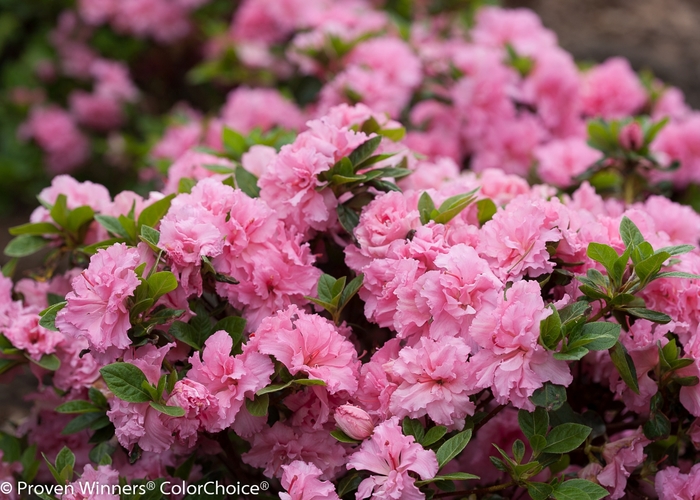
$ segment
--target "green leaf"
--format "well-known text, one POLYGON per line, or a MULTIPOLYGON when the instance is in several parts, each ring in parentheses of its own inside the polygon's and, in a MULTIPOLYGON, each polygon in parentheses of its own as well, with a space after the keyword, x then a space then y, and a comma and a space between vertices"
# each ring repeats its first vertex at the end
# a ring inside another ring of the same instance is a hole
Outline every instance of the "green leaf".
POLYGON ((364 274, 359 274, 346 285, 343 290, 341 294, 339 303, 337 308, 342 309, 346 305, 359 290, 362 285, 364 277, 364 274))
POLYGON ((204 339, 201 337, 196 329, 190 325, 181 321, 174 321, 169 330, 169 333, 174 337, 184 343, 197 350, 201 350, 204 339))
POLYGON ((50 215, 52 218, 60 227, 67 228, 68 222, 68 217, 69 211, 67 207, 67 198, 65 194, 59 194, 56 199, 53 206, 50 210, 50 215))
POLYGON ((626 308, 622 310, 628 313, 633 316, 649 320, 656 323, 665 324, 669 323, 672 319, 671 317, 663 313, 656 311, 651 310, 644 308, 626 308))
POLYGON ((176 406, 167 406, 163 404, 157 403, 153 401, 150 401, 150 406, 161 413, 173 417, 181 417, 185 416, 186 412, 182 407, 176 406))
POLYGON ((238 188, 251 198, 258 198, 260 195, 260 189, 258 185, 258 177, 239 166, 236 169, 234 173, 235 178, 238 188))
POLYGON ((472 433, 472 429, 468 429, 463 431, 449 439, 439 447, 436 453, 439 468, 441 468, 455 457, 462 452, 471 439, 472 433))
POLYGON ((317 287, 317 293, 319 299, 325 302, 332 303, 334 298, 333 292, 333 288, 336 283, 336 279, 330 275, 323 273, 319 279, 317 287))
POLYGON ((36 223, 28 223, 10 228, 9 233, 15 236, 24 234, 40 236, 46 234, 57 234, 61 232, 61 229, 49 222, 40 222, 36 223))
POLYGON ((439 214, 432 218, 436 223, 445 224, 447 223, 455 217, 465 208, 475 200, 475 190, 471 191, 471 192, 451 197, 444 201, 438 209, 439 214))
POLYGON ((513 444, 512 451, 513 457, 519 465, 523 459, 525 452, 525 446, 522 440, 516 439, 513 444))
POLYGON ((142 387, 144 383, 149 383, 144 374, 139 368, 132 364, 124 362, 116 362, 99 369, 102 376, 111 392, 117 397, 127 402, 135 403, 148 402, 152 400, 151 394, 142 387))
POLYGON ((636 394, 640 394, 637 375, 635 366, 631 357, 624 346, 618 341, 609 351, 611 359, 622 379, 636 394))
POLYGON ((104 413, 85 413, 87 414, 82 414, 76 417, 69 422, 68 423, 61 432, 62 435, 68 435, 76 433, 89 428, 89 427, 104 415, 104 413))
POLYGON ((420 215, 420 220, 423 225, 427 224, 431 219, 431 213, 436 209, 433 201, 427 191, 426 191, 420 196, 417 207, 420 215))
POLYGON ((66 229, 77 234, 82 227, 93 220, 95 214, 92 208, 88 206, 81 206, 72 210, 68 215, 66 229))
POLYGON ((27 356, 30 361, 47 370, 52 371, 56 371, 61 366, 61 362, 59 358, 54 354, 45 354, 38 360, 27 356))
POLYGON ((40 316, 39 325, 43 327, 52 331, 58 331, 55 325, 55 320, 58 312, 64 308, 68 302, 64 301, 55 304, 40 312, 39 314, 40 316))
POLYGON ((349 208, 343 204, 339 204, 336 209, 339 221, 344 229, 348 234, 353 235, 354 230, 359 223, 359 215, 353 210, 349 208))
POLYGON ((160 232, 157 230, 147 225, 143 225, 141 228, 141 240, 147 243, 153 250, 157 252, 159 250, 158 245, 160 237, 160 232))
POLYGON ((700 279, 700 275, 684 272, 678 272, 674 271, 672 272, 663 272, 656 275, 652 280, 664 278, 679 278, 696 279, 700 279))
POLYGON ((554 489, 552 496, 557 500, 599 500, 609 495, 609 492, 601 486, 590 481, 581 479, 572 479, 558 484, 554 489))
POLYGON ((356 444, 362 442, 353 438, 352 438, 343 432, 342 430, 337 429, 330 432, 331 436, 335 438, 338 441, 343 443, 356 444))
POLYGON ((256 395, 253 400, 246 398, 245 403, 247 409, 250 414, 255 417, 263 417, 267 415, 269 403, 269 394, 264 394, 262 395, 256 395))
POLYGON ((50 241, 39 236, 27 234, 22 234, 12 239, 7 245, 4 250, 5 255, 9 257, 24 257, 35 253, 48 245, 50 241))
POLYGON ((558 311, 553 305, 549 305, 552 311, 552 314, 540 322, 540 339, 543 346, 547 349, 552 350, 556 348, 562 336, 561 328, 562 324, 558 311))
POLYGON ((587 252, 587 256, 593 260, 602 264, 606 269, 610 273, 619 256, 613 248, 607 245, 594 242, 588 244, 587 252))
POLYGON ((692 251, 695 247, 692 245, 678 245, 676 246, 672 246, 664 247, 657 249, 655 253, 667 253, 671 256, 681 255, 692 251))
POLYGON ((518 421, 521 429, 526 437, 529 439, 536 434, 544 436, 547 434, 549 423, 549 416, 546 410, 541 407, 536 407, 532 413, 522 409, 518 411, 518 421))
POLYGON ((573 423, 565 423, 553 428, 546 437, 547 444, 542 451, 548 453, 558 454, 571 452, 582 444, 590 434, 592 429, 584 425, 573 423))
POLYGON ((99 412, 102 410, 91 403, 91 402, 83 400, 75 400, 73 401, 69 401, 58 406, 55 411, 59 413, 74 414, 79 414, 88 413, 99 412))
POLYGON ((337 494, 341 499, 347 494, 352 492, 356 490, 363 479, 359 474, 355 473, 351 473, 343 478, 338 484, 337 490, 337 494))
POLYGON ((150 276, 146 281, 148 288, 150 297, 154 302, 162 296, 176 289, 178 285, 177 280, 173 273, 166 271, 157 272, 150 276))
POLYGON ((97 406, 101 408, 107 408, 108 402, 103 393, 99 390, 93 387, 91 387, 88 392, 88 396, 90 400, 97 406))
POLYGON ((420 444, 425 447, 429 447, 431 445, 435 443, 444 437, 447 431, 445 426, 438 425, 430 428, 425 434, 423 438, 420 440, 420 444))
POLYGON ((405 136, 406 132, 405 128, 401 127, 396 129, 382 129, 377 131, 378 134, 387 138, 395 142, 400 141, 405 136))
POLYGON ((352 151, 348 156, 348 158, 354 167, 360 164, 374 153, 374 152, 378 147, 381 142, 382 138, 381 136, 376 136, 369 139, 359 146, 352 151))
POLYGON ((89 453, 89 457, 91 461, 99 465, 108 465, 112 462, 111 458, 111 454, 115 452, 115 447, 111 446, 108 442, 102 442, 93 447, 89 453))
POLYGON ((119 223, 121 224, 125 232, 128 236, 128 240, 135 242, 137 238, 137 228, 136 223, 133 218, 124 216, 125 215, 120 215, 118 218, 119 223))
POLYGON ((456 481, 473 480, 480 479, 480 477, 475 475, 463 472, 456 472, 437 476, 426 480, 420 480, 415 482, 415 485, 420 487, 421 486, 439 481, 456 481))
POLYGON ((228 127, 224 127, 222 133, 222 141, 225 149, 233 154, 236 158, 240 158, 241 155, 247 151, 247 144, 245 138, 238 132, 228 127))
POLYGON ((10 463, 18 461, 20 458, 22 445, 20 440, 14 436, 0 431, 0 449, 3 453, 3 461, 10 463))
POLYGON ((405 436, 413 436, 416 442, 420 443, 425 435, 425 431, 423 426, 421 422, 415 419, 409 417, 405 417, 402 421, 402 431, 405 436))
POLYGON ((558 360, 566 360, 564 361, 578 360, 582 358, 591 351, 585 347, 579 347, 569 348, 568 345, 566 351, 560 352, 555 352, 553 355, 554 358, 558 360))
POLYGON ((620 225, 620 235, 626 247, 636 246, 644 242, 644 238, 636 225, 627 217, 623 215, 620 225))
POLYGON ((326 385, 325 381, 318 379, 295 379, 291 381, 291 382, 298 385, 309 386, 326 386, 326 385))
POLYGON ((560 385, 556 385, 549 382, 546 382, 543 387, 536 390, 530 398, 530 399, 535 406, 542 407, 548 411, 555 411, 561 407, 566 401, 566 388, 560 385))
POLYGON ((193 178, 184 177, 179 180, 178 187, 178 193, 191 193, 192 188, 196 185, 196 182, 193 178))
POLYGON ((551 495, 553 491, 553 487, 546 483, 535 482, 527 483, 527 489, 530 496, 533 500, 547 500, 551 495))
POLYGON ((492 219, 497 212, 497 208, 494 202, 488 198, 479 200, 476 204, 477 208, 477 218, 480 226, 492 219))
POLYGON ((129 235, 122 225, 118 218, 111 216, 98 214, 93 217, 101 225, 110 233, 117 236, 127 239, 129 238, 129 235))
POLYGON ((214 164, 203 164, 202 167, 211 172, 219 174, 230 174, 234 172, 235 168, 230 166, 214 164))
POLYGON ((671 422, 662 412, 652 412, 648 421, 643 424, 643 432, 646 437, 652 441, 659 440, 663 440, 669 437, 671 430, 671 422))
POLYGON ((291 386, 294 381, 290 381, 280 384, 272 384, 257 391, 256 395, 260 396, 271 393, 281 391, 291 386))
POLYGON ((621 330, 620 324, 599 321, 585 324, 582 328, 580 334, 574 341, 570 342, 569 347, 585 346, 589 350, 607 350, 614 346, 618 340, 621 330))
POLYGON ((7 278, 12 278, 17 267, 18 262, 18 258, 12 258, 6 263, 2 266, 1 271, 2 275, 7 278))
POLYGON ((59 452, 56 457, 55 464, 56 470, 63 471, 66 467, 70 467, 70 477, 62 477, 62 479, 72 480, 72 470, 75 464, 75 456, 71 450, 65 445, 59 452))
MULTIPOLYGON (((162 218, 169 210, 172 200, 177 195, 173 194, 170 194, 146 207, 140 214, 136 225, 138 229, 144 225, 155 228, 162 218)), ((134 231, 134 239, 136 235, 136 231, 134 231)))
POLYGON ((634 268, 637 275, 642 283, 646 283, 650 277, 658 272, 663 264, 671 255, 662 251, 661 253, 657 253, 637 263, 634 268))

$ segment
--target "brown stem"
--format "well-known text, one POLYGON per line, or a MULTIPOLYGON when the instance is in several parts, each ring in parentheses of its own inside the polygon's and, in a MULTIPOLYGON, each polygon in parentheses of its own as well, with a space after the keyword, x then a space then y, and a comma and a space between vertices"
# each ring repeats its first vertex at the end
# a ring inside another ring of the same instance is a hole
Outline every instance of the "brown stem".
POLYGON ((500 405, 496 407, 480 421, 476 424, 473 430, 474 433, 484 426, 488 422, 502 410, 505 408, 505 405, 500 405))

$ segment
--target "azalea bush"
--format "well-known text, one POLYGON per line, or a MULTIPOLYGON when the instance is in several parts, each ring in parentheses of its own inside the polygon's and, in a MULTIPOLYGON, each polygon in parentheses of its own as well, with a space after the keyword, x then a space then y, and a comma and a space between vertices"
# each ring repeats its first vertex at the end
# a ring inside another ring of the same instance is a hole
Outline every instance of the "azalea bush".
MULTIPOLYGON (((31 371, 38 389, 25 397, 34 405, 24 423, 0 432, 0 495, 49 499, 251 497, 292 499, 553 498, 558 499, 691 498, 700 491, 700 356, 696 335, 700 322, 700 216, 693 209, 700 179, 699 116, 685 105, 680 92, 616 59, 580 68, 531 12, 458 2, 242 1, 224 31, 205 32, 218 10, 202 15, 208 1, 82 1, 61 16, 58 32, 86 30, 79 47, 116 35, 150 51, 148 42, 205 44, 202 60, 187 71, 186 81, 214 93, 212 109, 183 103, 171 113, 133 116, 154 123, 153 136, 121 136, 135 154, 120 157, 144 182, 133 191, 59 174, 37 195, 40 203, 27 223, 12 228, 0 284, 0 372, 4 383, 31 371), (41 264, 24 273, 15 272, 22 258, 33 255, 41 264)), ((83 150, 76 147, 83 125, 111 134, 127 123, 124 110, 150 95, 130 80, 129 65, 94 56, 85 67, 93 79, 92 95, 74 88, 69 112, 50 101, 36 102, 20 132, 44 149, 48 168, 58 173, 83 150)), ((59 37, 53 41, 65 64, 80 51, 59 37)), ((109 151, 92 149, 103 171, 116 176, 109 151)), ((102 138, 79 139, 87 147, 102 138)))

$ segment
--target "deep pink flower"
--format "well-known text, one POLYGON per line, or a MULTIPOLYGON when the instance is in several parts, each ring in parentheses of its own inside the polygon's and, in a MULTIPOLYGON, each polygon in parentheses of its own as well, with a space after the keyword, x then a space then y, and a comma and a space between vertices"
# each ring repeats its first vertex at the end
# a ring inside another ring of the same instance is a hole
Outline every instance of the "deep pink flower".
POLYGON ((376 427, 371 439, 364 441, 359 450, 349 457, 347 469, 367 470, 375 474, 360 483, 356 496, 357 500, 370 497, 381 500, 399 499, 410 500, 424 498, 415 485, 415 479, 408 474, 410 470, 424 480, 434 477, 438 469, 438 463, 434 452, 426 449, 414 442, 413 436, 403 436, 397 417, 393 417, 376 427))

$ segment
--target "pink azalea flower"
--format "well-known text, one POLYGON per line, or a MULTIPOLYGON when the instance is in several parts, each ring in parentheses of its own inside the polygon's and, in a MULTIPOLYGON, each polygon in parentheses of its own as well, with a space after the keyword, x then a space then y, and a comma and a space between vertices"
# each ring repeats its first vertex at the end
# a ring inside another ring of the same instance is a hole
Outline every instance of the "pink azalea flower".
POLYGON ((413 436, 403 436, 397 417, 393 417, 376 427, 371 439, 364 441, 359 450, 349 457, 347 469, 367 470, 375 474, 360 483, 356 496, 357 500, 370 497, 382 500, 398 499, 411 500, 424 498, 415 485, 415 479, 408 474, 410 470, 424 480, 434 477, 439 469, 434 451, 424 449, 414 441, 413 436))
POLYGON ((641 428, 628 432, 626 436, 614 441, 607 443, 603 448, 603 455, 606 465, 603 469, 597 476, 597 480, 601 485, 607 487, 610 492, 611 490, 610 499, 615 500, 625 496, 625 488, 627 483, 627 479, 638 465, 639 465, 645 460, 644 447, 651 442, 643 434, 641 428))
POLYGON ((26 351, 32 359, 39 360, 44 355, 52 354, 56 352, 57 346, 64 341, 64 337, 62 333, 46 329, 38 324, 40 319, 38 314, 38 310, 30 307, 23 310, 21 314, 14 318, 9 327, 4 329, 3 333, 8 340, 18 349, 26 351))
POLYGON ((476 388, 491 388, 497 402, 504 404, 512 403, 516 407, 531 410, 535 408, 528 398, 547 381, 566 386, 573 380, 566 362, 553 359, 551 352, 547 351, 538 343, 540 322, 552 313, 545 307, 542 298, 539 284, 535 281, 518 281, 506 292, 507 300, 500 295, 497 308, 479 313, 472 324, 470 335, 481 348, 469 361, 469 369, 472 382, 476 388))
POLYGON ((261 353, 271 355, 284 364, 293 376, 300 372, 307 374, 310 378, 324 381, 330 394, 345 390, 351 394, 357 390, 357 354, 353 345, 340 334, 334 324, 318 315, 305 313, 292 304, 283 311, 263 320, 251 341, 253 347, 261 353))
POLYGON ((70 484, 71 488, 66 488, 66 492, 61 498, 64 500, 119 500, 119 472, 110 465, 99 465, 96 469, 90 464, 86 464, 79 479, 70 484))
POLYGON ((119 351, 127 348, 132 343, 127 334, 131 326, 127 304, 127 299, 132 296, 139 282, 134 270, 140 262, 138 249, 128 247, 122 243, 98 251, 91 259, 88 268, 72 281, 73 291, 66 296, 67 306, 58 313, 56 320, 56 325, 62 333, 72 337, 83 337, 87 339, 91 349, 101 354, 117 357, 119 351))
POLYGON ((454 338, 444 338, 439 341, 421 338, 415 347, 405 347, 399 352, 398 359, 386 365, 387 370, 399 385, 391 396, 390 409, 392 413, 400 418, 407 416, 419 418, 427 414, 435 423, 458 429, 463 428, 465 416, 473 414, 475 407, 468 396, 476 391, 470 384, 468 359, 471 349, 464 341, 454 338))
POLYGON ((621 118, 627 115, 633 115, 642 107, 647 100, 647 94, 637 75, 633 71, 628 61, 622 58, 611 58, 590 70, 583 78, 582 99, 583 110, 585 114, 610 119, 621 118))
POLYGON ((655 477, 655 488, 660 500, 694 500, 700 496, 700 464, 695 464, 687 474, 683 474, 678 467, 670 466, 658 472, 655 477))
POLYGON ((573 178, 582 173, 602 157, 602 153, 588 146, 584 139, 572 138, 552 141, 535 149, 534 154, 538 161, 537 172, 541 179, 546 182, 561 187, 567 187, 572 184, 573 178))
POLYGON ((188 390, 197 392, 185 397, 194 397, 198 400, 207 401, 208 409, 202 408, 203 412, 198 418, 203 428, 210 432, 218 432, 230 426, 243 406, 246 398, 253 399, 255 393, 270 383, 270 377, 274 370, 273 364, 268 357, 251 350, 236 356, 230 355, 234 342, 227 332, 222 330, 215 333, 206 340, 201 359, 198 353, 193 354, 188 361, 193 365, 186 378, 204 387, 192 384, 188 390), (218 418, 213 418, 211 412, 217 411, 216 406, 210 399, 208 393, 218 401, 218 418))
POLYGON ((281 500, 339 500, 334 486, 331 482, 318 480, 323 472, 313 464, 298 460, 286 465, 282 465, 283 472, 281 480, 282 487, 287 491, 280 493, 281 500))
POLYGON ((315 465, 323 473, 318 477, 325 480, 332 479, 338 475, 347 461, 344 447, 331 436, 327 430, 308 432, 302 429, 289 426, 282 422, 278 421, 272 427, 268 427, 253 436, 251 450, 241 456, 244 462, 255 467, 264 468, 264 474, 268 477, 282 477, 284 473, 283 466, 299 460, 315 465))

